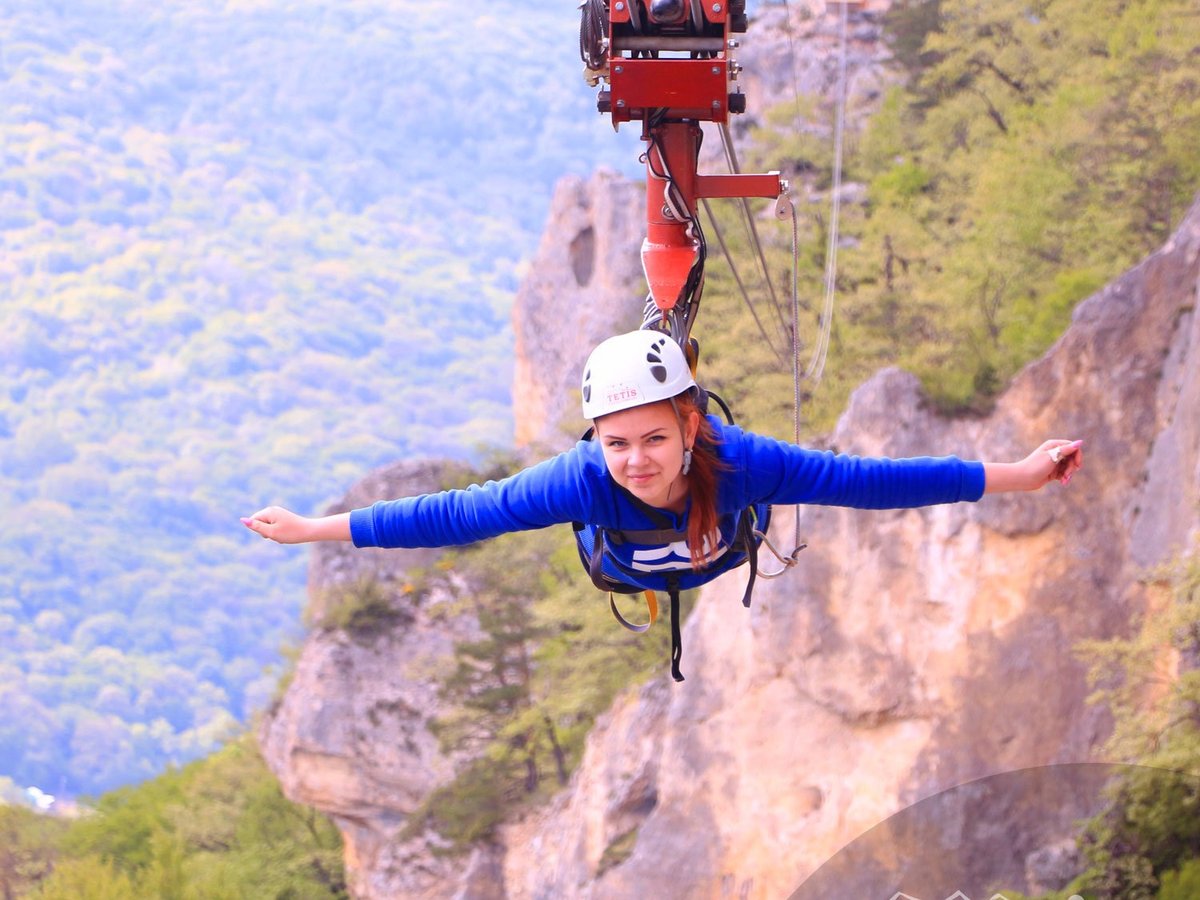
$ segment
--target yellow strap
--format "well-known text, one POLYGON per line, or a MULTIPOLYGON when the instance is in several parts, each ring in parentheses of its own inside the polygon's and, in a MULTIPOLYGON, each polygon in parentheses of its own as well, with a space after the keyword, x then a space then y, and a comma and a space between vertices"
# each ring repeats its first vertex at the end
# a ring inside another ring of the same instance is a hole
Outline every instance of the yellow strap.
POLYGON ((650 621, 641 625, 635 625, 626 620, 619 611, 615 602, 615 595, 610 591, 610 608, 617 621, 628 630, 635 633, 645 633, 656 621, 658 617, 658 605, 656 595, 653 590, 645 590, 644 593, 650 621))

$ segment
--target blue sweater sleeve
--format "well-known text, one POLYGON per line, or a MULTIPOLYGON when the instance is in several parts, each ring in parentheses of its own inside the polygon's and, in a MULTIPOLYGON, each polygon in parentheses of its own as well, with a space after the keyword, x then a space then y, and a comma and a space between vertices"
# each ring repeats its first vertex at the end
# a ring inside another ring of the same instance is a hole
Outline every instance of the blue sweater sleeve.
POLYGON ((956 457, 865 458, 825 451, 814 451, 751 433, 742 433, 742 466, 747 494, 756 500, 782 504, 816 504, 867 509, 897 509, 963 501, 976 501, 983 495, 985 484, 983 463, 964 461, 956 457))
POLYGON ((595 465, 577 450, 572 450, 497 482, 491 481, 462 490, 453 490, 376 503, 369 507, 353 510, 350 515, 351 538, 355 546, 398 548, 437 547, 471 543, 508 532, 534 529, 571 521, 588 521, 593 505, 589 469, 595 465))

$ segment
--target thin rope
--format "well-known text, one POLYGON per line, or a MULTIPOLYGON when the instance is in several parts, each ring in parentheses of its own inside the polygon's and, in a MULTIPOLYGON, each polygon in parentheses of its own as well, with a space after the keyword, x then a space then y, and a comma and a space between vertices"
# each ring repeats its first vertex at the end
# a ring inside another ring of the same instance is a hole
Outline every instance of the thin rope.
POLYGON ((794 102, 795 107, 794 118, 798 123, 801 115, 800 93, 798 85, 799 81, 796 66, 796 56, 793 35, 791 7, 788 0, 784 0, 785 16, 785 32, 787 36, 794 102))
POLYGON ((835 100, 835 140, 830 225, 824 275, 824 301, 821 318, 821 326, 818 341, 806 370, 806 376, 817 384, 821 380, 826 362, 830 337, 836 287, 837 258, 839 239, 842 174, 845 120, 846 90, 848 4, 842 3, 840 14, 838 77, 835 100))

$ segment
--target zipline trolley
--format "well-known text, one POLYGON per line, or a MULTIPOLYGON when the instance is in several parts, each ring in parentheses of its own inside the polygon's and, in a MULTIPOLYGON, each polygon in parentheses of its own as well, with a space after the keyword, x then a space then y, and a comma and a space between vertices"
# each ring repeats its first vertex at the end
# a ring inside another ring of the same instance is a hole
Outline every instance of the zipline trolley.
POLYGON ((640 255, 649 291, 644 319, 647 325, 667 332, 686 349, 703 288, 706 248, 696 203, 707 198, 779 198, 789 188, 776 171, 766 174, 701 174, 697 172, 703 122, 717 123, 727 141, 729 115, 745 112, 745 96, 737 82, 741 66, 730 55, 740 44, 734 36, 747 30, 745 0, 582 0, 580 46, 588 83, 601 87, 597 100, 598 111, 610 115, 615 129, 624 123, 640 121, 645 150, 647 230, 640 255))

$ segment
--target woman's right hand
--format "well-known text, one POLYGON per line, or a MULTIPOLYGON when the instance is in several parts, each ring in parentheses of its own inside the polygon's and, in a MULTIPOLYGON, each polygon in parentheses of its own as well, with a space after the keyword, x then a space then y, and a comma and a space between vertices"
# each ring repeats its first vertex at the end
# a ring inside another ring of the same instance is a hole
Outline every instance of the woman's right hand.
POLYGON ((303 543, 312 540, 312 520, 278 506, 270 506, 259 511, 250 517, 240 519, 245 526, 262 537, 283 544, 303 543))
POLYGON ((349 513, 342 513, 314 518, 305 517, 278 506, 270 506, 241 521, 245 526, 262 537, 283 544, 292 544, 319 541, 351 541, 349 513))

